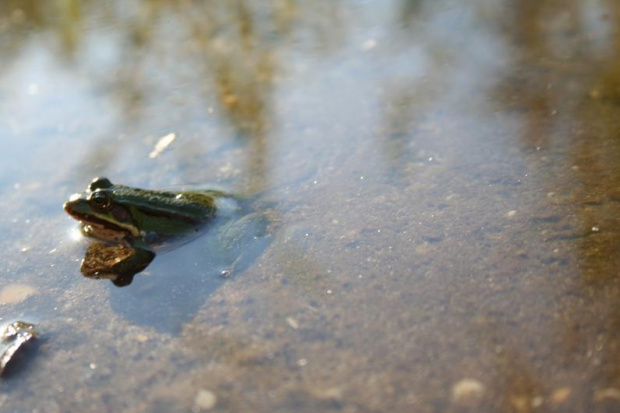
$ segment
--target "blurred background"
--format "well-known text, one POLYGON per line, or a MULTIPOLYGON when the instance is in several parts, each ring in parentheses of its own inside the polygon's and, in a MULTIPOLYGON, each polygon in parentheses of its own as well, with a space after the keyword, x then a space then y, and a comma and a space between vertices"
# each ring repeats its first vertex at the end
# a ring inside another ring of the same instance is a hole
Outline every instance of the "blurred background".
POLYGON ((0 318, 36 322, 42 339, 18 371, 0 382, 0 412, 332 412, 620 412, 620 284, 620 3, 612 0, 383 0, 227 0, 5 0, 0 2, 0 210, 0 318), (125 289, 82 277, 78 269, 89 241, 71 235, 77 225, 61 209, 70 194, 83 191, 94 176, 106 176, 116 183, 152 189, 189 185, 211 186, 260 199, 257 208, 269 209, 274 240, 246 271, 226 281, 194 259, 196 251, 184 247, 166 254, 125 289))

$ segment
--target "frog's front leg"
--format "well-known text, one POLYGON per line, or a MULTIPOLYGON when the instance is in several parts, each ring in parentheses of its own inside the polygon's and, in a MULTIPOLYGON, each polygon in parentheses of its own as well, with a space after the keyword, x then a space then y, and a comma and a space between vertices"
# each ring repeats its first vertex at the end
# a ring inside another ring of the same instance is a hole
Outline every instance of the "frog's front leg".
POLYGON ((125 286, 131 283, 134 275, 144 270, 155 257, 155 253, 147 249, 138 247, 131 247, 121 244, 111 245, 95 242, 89 246, 81 266, 81 271, 86 277, 100 279, 110 279, 116 286, 125 286))

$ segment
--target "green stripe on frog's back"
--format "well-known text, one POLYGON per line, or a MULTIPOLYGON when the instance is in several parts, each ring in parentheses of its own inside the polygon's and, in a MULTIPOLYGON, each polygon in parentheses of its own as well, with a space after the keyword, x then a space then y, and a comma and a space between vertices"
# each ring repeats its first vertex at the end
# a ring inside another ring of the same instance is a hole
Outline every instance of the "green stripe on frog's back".
POLYGON ((132 217, 135 225, 144 233, 154 232, 163 237, 185 234, 193 229, 197 229, 210 221, 214 217, 216 210, 214 195, 216 191, 195 191, 187 192, 165 191, 152 191, 118 185, 113 190, 114 197, 117 203, 125 206, 132 217))

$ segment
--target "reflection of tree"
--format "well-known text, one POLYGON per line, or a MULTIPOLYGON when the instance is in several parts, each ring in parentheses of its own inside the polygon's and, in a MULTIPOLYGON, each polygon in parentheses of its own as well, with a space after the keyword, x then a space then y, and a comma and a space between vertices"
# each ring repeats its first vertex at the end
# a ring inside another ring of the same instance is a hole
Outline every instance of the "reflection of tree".
MULTIPOLYGON (((617 115, 620 98, 620 3, 609 0, 595 14, 591 5, 572 0, 561 3, 562 14, 558 13, 559 2, 542 2, 535 0, 507 0, 494 10, 478 9, 479 17, 493 15, 493 20, 483 22, 486 28, 495 28, 494 37, 499 33, 508 52, 499 81, 492 83, 490 109, 519 120, 522 126, 519 146, 524 148, 533 171, 544 177, 542 181, 544 210, 536 219, 542 222, 528 228, 528 240, 535 242, 541 230, 551 251, 557 246, 561 258, 544 256, 539 272, 546 275, 548 268, 557 278, 554 294, 549 294, 549 301, 558 300, 559 338, 550 335, 552 352, 541 365, 571 370, 570 382, 559 383, 572 389, 572 400, 580 398, 584 406, 596 399, 597 389, 620 388, 620 372, 616 362, 620 353, 618 334, 620 310, 617 286, 620 264, 620 138, 618 134, 617 115), (598 15, 596 30, 585 20, 588 13, 598 15), (572 387, 577 383, 587 383, 587 390, 572 387), (576 279, 568 281, 574 268, 576 279)), ((433 44, 432 35, 422 37, 419 23, 431 4, 422 0, 403 0, 399 21, 408 33, 422 38, 416 45, 422 44, 429 62, 431 78, 417 79, 413 75, 388 88, 388 101, 383 119, 383 148, 386 159, 401 168, 416 155, 411 151, 418 136, 415 132, 439 94, 437 90, 450 81, 451 69, 442 69, 441 60, 429 53, 448 49, 445 44, 433 44)), ((507 394, 499 411, 531 411, 531 399, 552 390, 556 383, 546 389, 536 373, 535 354, 527 349, 522 353, 505 354, 498 367, 500 377, 496 383, 496 392, 507 394)), ((408 38, 402 47, 412 46, 408 38)), ((536 326, 528 325, 535 336, 536 326)), ((548 282, 540 279, 540 289, 548 282)))
POLYGON ((436 138, 434 125, 428 123, 432 109, 443 96, 443 92, 446 87, 448 71, 445 64, 452 59, 451 53, 444 44, 417 23, 433 12, 431 8, 433 3, 425 0, 403 0, 397 18, 399 25, 394 26, 399 28, 394 34, 395 40, 391 46, 386 46, 390 54, 406 56, 411 47, 422 47, 427 59, 420 59, 415 53, 408 57, 408 71, 423 73, 423 76, 407 75, 390 76, 385 87, 385 101, 382 112, 382 124, 378 134, 385 159, 391 173, 395 179, 400 175, 408 175, 413 164, 435 163, 438 157, 432 142, 436 138), (411 38, 415 38, 418 42, 411 42, 411 38))
MULTIPOLYGON (((581 185, 572 186, 571 204, 576 206, 581 225, 579 238, 586 264, 586 279, 614 276, 612 268, 617 268, 614 252, 620 244, 618 236, 606 231, 591 237, 600 225, 608 231, 617 226, 616 188, 620 182, 620 171, 617 167, 620 151, 613 119, 595 98, 609 96, 614 90, 613 84, 620 84, 620 71, 615 70, 620 64, 620 34, 613 39, 609 54, 595 65, 588 62, 599 58, 584 43, 572 41, 569 36, 585 35, 585 26, 578 17, 585 14, 573 0, 564 4, 569 17, 564 41, 573 44, 573 48, 562 48, 562 54, 587 58, 582 67, 578 63, 563 61, 558 51, 550 48, 550 30, 544 24, 549 17, 544 3, 533 0, 521 1, 514 0, 514 20, 508 24, 511 30, 513 45, 519 53, 515 53, 515 72, 507 75, 496 91, 496 100, 522 112, 527 126, 522 136, 528 147, 551 145, 552 134, 572 130, 569 149, 572 168, 581 185), (573 84, 572 88, 562 87, 562 83, 573 84), (568 123, 570 127, 562 126, 568 123)), ((620 7, 615 3, 609 3, 610 12, 620 16, 620 7)))
MULTIPOLYGON (((239 0, 220 2, 190 2, 183 0, 154 0, 109 2, 72 0, 43 2, 13 0, 0 3, 0 11, 5 16, 11 16, 5 23, 0 45, 5 65, 22 50, 40 33, 47 34, 49 44, 64 60, 86 68, 86 74, 97 83, 103 92, 117 101, 117 110, 125 124, 119 129, 130 136, 142 121, 151 124, 152 116, 148 111, 152 106, 164 107, 172 119, 177 109, 172 105, 159 103, 173 93, 183 92, 191 107, 201 106, 207 117, 216 110, 233 129, 232 137, 250 138, 246 171, 254 180, 251 190, 257 191, 265 180, 267 136, 275 122, 271 103, 275 82, 282 73, 283 58, 301 46, 322 52, 329 52, 341 42, 343 26, 339 22, 339 2, 321 1, 310 4, 287 0, 268 2, 257 0, 239 0), (92 26, 102 30, 103 36, 85 36, 84 29, 92 26), (107 51, 104 56, 98 51, 104 47, 107 51)), ((85 160, 87 165, 101 164, 102 149, 107 148, 104 152, 115 151, 109 144, 110 132, 102 133, 101 144, 95 144, 92 159, 85 160)))
MULTIPOLYGON (((572 1, 563 3, 566 14, 561 30, 549 23, 555 16, 546 2, 514 0, 512 6, 513 14, 505 22, 510 29, 510 40, 514 50, 514 64, 495 90, 495 102, 520 115, 526 125, 521 136, 524 147, 550 149, 545 155, 554 161, 550 167, 554 172, 553 186, 546 189, 563 200, 550 197, 545 209, 554 213, 558 224, 551 229, 558 232, 547 236, 563 251, 577 251, 577 257, 567 257, 568 262, 575 263, 581 278, 575 292, 568 291, 561 306, 562 326, 558 333, 564 336, 564 363, 576 370, 594 391, 596 402, 596 389, 620 386, 620 370, 612 366, 620 353, 617 325, 620 318, 620 308, 616 303, 619 298, 615 285, 618 280, 620 241, 620 170, 617 163, 620 158, 620 141, 617 131, 617 111, 615 98, 620 82, 620 32, 611 24, 614 34, 607 39, 606 53, 601 58, 590 43, 595 40, 588 37, 587 24, 582 20, 587 14, 583 8, 591 6, 572 1), (579 295, 578 307, 570 306, 574 301, 570 294, 579 295)), ((619 22, 620 6, 617 2, 607 2, 605 12, 609 21, 619 22)), ((561 272, 570 277, 570 267, 561 272)))
POLYGON ((551 75, 542 64, 553 53, 548 47, 543 18, 543 13, 546 7, 544 3, 531 0, 520 1, 516 0, 511 0, 509 9, 513 11, 502 22, 510 36, 508 40, 515 51, 510 67, 514 68, 527 67, 531 70, 516 70, 508 72, 496 91, 496 97, 498 101, 507 102, 509 110, 524 113, 524 130, 521 136, 525 144, 531 147, 547 146, 551 127, 550 122, 553 103, 551 94, 548 87, 551 80, 551 75), (510 102, 515 96, 517 101, 510 102))
POLYGON ((383 114, 383 124, 379 135, 383 152, 393 178, 409 176, 411 164, 420 164, 435 163, 439 157, 434 148, 433 140, 436 136, 436 127, 428 122, 428 114, 430 107, 440 94, 438 90, 438 79, 434 77, 432 79, 414 80, 397 82, 386 91, 387 100, 383 114))
MULTIPOLYGON (((580 239, 580 247, 583 252, 585 281, 594 282, 613 282, 618 279, 620 264, 620 187, 620 170, 618 162, 620 158, 620 138, 616 124, 617 112, 613 110, 620 94, 620 32, 617 27, 609 54, 595 67, 592 85, 583 91, 576 117, 581 133, 576 137, 571 156, 576 166, 576 173, 581 183, 575 196, 575 200, 580 200, 580 213, 583 231, 592 235, 580 239)), ((620 6, 616 3, 609 3, 610 13, 620 19, 620 6)))
MULTIPOLYGON (((78 0, 71 0, 42 2, 34 0, 7 0, 0 3, 0 15, 5 16, 3 21, 0 21, 0 49, 3 55, 2 64, 5 65, 12 61, 8 58, 14 56, 26 46, 31 39, 29 35, 36 34, 40 31, 48 31, 53 35, 52 46, 58 49, 59 54, 67 59, 72 59, 79 44, 80 35, 79 30, 84 19, 82 2, 78 0)), ((0 65, 0 70, 4 69, 0 65)))

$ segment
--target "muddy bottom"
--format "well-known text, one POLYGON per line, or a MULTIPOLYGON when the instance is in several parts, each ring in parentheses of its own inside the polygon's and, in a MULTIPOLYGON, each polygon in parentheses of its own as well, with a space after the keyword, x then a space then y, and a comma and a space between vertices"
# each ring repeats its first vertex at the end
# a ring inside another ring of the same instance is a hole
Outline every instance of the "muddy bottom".
POLYGON ((455 412, 620 412, 620 287, 618 279, 620 240, 620 5, 610 1, 321 1, 311 2, 242 0, 217 4, 181 1, 74 1, 55 3, 9 1, 0 4, 0 145, 0 319, 36 323, 39 343, 20 367, 0 381, 0 411, 5 412, 455 412), (61 208, 71 194, 82 190, 97 175, 122 184, 153 189, 198 184, 243 195, 270 218, 270 239, 246 267, 227 278, 204 250, 206 235, 161 255, 128 286, 119 289, 107 280, 87 279, 80 274, 80 263, 90 243, 61 208))

